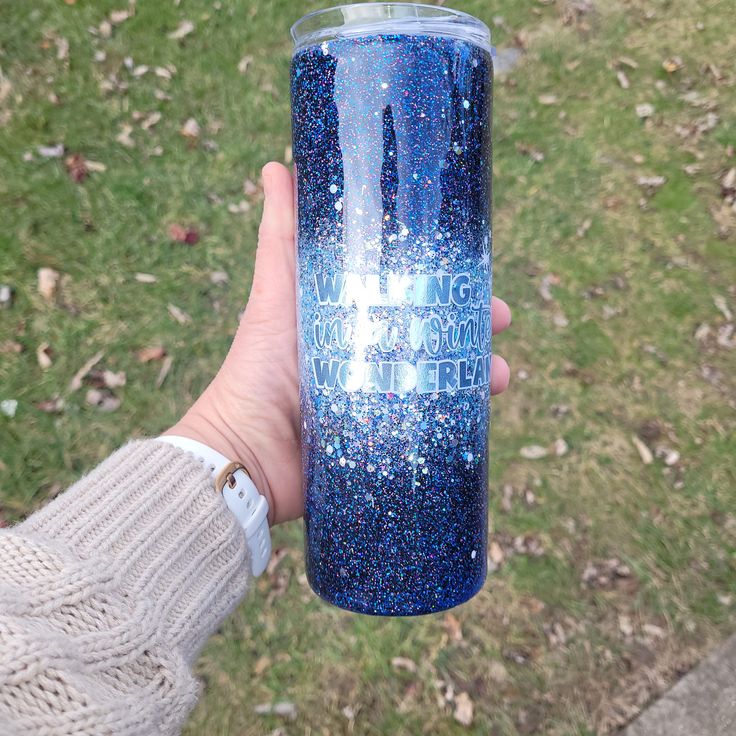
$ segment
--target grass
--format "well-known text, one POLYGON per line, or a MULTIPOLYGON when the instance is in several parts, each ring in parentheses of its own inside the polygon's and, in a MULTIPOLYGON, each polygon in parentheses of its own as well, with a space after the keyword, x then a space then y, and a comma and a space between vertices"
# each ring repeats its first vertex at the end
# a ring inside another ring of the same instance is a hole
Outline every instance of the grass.
MULTIPOLYGON (((494 537, 504 558, 479 596, 453 613, 459 622, 441 615, 412 620, 371 620, 329 608, 310 593, 304 580, 299 523, 277 529, 274 543, 287 554, 207 646, 197 668, 206 685, 205 696, 189 722, 187 734, 354 733, 603 736, 632 718, 657 692, 735 628, 736 618, 734 351, 718 344, 716 334, 727 322, 713 301, 719 296, 736 312, 735 215, 726 211, 719 182, 734 161, 736 98, 728 0, 599 3, 585 14, 562 2, 455 2, 493 26, 495 45, 524 44, 524 59, 495 89, 495 289, 514 305, 514 327, 494 344, 511 362, 515 378, 511 391, 494 402, 491 490, 494 537), (677 450, 678 462, 643 464, 630 438, 638 433, 651 449, 677 450), (254 715, 255 704, 283 700, 297 704, 296 721, 254 715), (549 445, 563 437, 570 451, 535 461, 520 457, 525 444, 549 445), (475 706, 474 722, 467 729, 453 719, 453 693, 467 692, 475 706), (667 178, 651 196, 636 184, 639 176, 667 178), (710 110, 720 118, 707 132, 687 134, 710 110), (611 557, 630 568, 630 576, 605 575, 611 557), (582 582, 590 564, 603 573, 599 585, 582 582), (642 121, 634 109, 641 102, 654 105, 654 115, 642 121), (667 73, 661 62, 680 56, 683 68, 667 73), (551 300, 544 299, 539 285, 549 274, 551 300), (616 69, 628 76, 628 90, 618 85, 616 69), (398 655, 417 666, 391 666, 398 655)), ((155 434, 171 423, 208 382, 225 351, 249 288, 259 211, 257 194, 244 197, 242 187, 268 159, 284 159, 289 140, 288 25, 317 2, 144 3, 105 40, 90 34, 118 4, 8 1, 0 25, 0 282, 14 287, 15 304, 0 314, 0 399, 18 400, 16 417, 0 416, 0 503, 7 520, 20 519, 129 437, 155 434), (101 350, 101 367, 127 372, 119 410, 104 414, 67 386, 81 364, 101 350), (36 147, 56 143, 108 167, 79 184, 70 180, 62 160, 41 158, 36 147), (37 269, 52 266, 65 276, 55 303, 49 304, 36 292, 37 269), (161 362, 139 363, 136 350, 161 343, 174 361, 162 388, 155 388, 161 362), (196 226, 202 237, 194 247, 172 243, 167 233, 172 223, 196 226), (176 66, 171 79, 128 73, 123 60, 130 55, 135 65, 176 66), (203 129, 198 145, 190 145, 178 130, 192 116, 203 129), (54 350, 52 366, 42 371, 34 353, 44 341, 54 350), (46 414, 36 404, 58 395, 65 399, 63 412, 46 414), (166 37, 185 18, 197 27, 181 42, 166 37), (231 279, 227 296, 211 282, 210 273, 225 270, 231 279), (168 313, 170 302, 190 314, 194 322, 180 326, 168 313), (99 84, 113 74, 128 88, 103 92, 99 84), (132 125, 133 148, 115 140, 124 124, 132 125), (146 132, 136 112, 163 116, 146 132), (57 38, 69 40, 68 60, 57 60, 57 38), (227 209, 245 198, 252 206, 244 215, 227 209), (155 286, 134 280, 137 272, 155 274, 155 286), (237 65, 246 54, 253 57, 244 75, 237 65)))

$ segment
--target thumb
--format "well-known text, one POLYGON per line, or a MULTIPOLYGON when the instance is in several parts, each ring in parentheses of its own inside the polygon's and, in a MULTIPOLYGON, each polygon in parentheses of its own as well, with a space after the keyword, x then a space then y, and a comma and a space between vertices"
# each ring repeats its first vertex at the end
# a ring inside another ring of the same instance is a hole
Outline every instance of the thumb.
POLYGON ((295 221, 293 183, 291 174, 285 166, 279 163, 271 162, 264 167, 262 174, 264 190, 264 208, 260 227, 251 298, 275 298, 286 304, 294 302, 295 236, 295 221))

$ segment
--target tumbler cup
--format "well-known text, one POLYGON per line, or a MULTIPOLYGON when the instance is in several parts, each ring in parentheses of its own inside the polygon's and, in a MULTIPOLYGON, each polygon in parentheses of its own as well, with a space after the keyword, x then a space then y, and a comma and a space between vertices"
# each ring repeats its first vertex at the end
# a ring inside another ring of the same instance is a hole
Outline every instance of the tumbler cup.
POLYGON ((315 593, 339 607, 368 614, 409 615, 439 611, 466 601, 482 587, 486 574, 488 446, 491 351, 491 131, 492 70, 490 32, 478 19, 452 9, 403 3, 366 3, 318 11, 304 17, 291 28, 295 44, 291 76, 293 140, 298 214, 297 239, 297 298, 307 574, 315 593))

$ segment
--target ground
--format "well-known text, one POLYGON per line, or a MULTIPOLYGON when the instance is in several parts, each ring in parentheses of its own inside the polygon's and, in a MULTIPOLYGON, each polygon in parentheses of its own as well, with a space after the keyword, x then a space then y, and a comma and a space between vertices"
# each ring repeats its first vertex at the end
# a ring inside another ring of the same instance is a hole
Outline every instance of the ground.
MULTIPOLYGON (((449 614, 408 620, 367 618, 330 608, 311 595, 303 575, 301 524, 276 529, 274 561, 249 598, 210 642, 196 668, 206 689, 186 734, 395 734, 594 735, 612 734, 736 626, 735 396, 736 228, 736 76, 730 0, 476 1, 454 3, 489 23, 498 49, 520 48, 522 58, 495 87, 495 291, 514 307, 514 326, 494 344, 512 363, 512 388, 494 401, 491 443, 492 575, 477 598, 449 614), (256 713, 256 706, 278 703, 281 715, 256 713)), ((289 160, 289 24, 318 3, 193 0, 139 4, 9 0, 0 25, 0 282, 13 290, 0 316, 0 511, 8 524, 30 512, 129 437, 156 433, 170 424, 208 382, 227 348, 249 288, 260 205, 259 170, 268 159, 289 160), (77 389, 72 376, 99 353, 99 359, 77 389)))

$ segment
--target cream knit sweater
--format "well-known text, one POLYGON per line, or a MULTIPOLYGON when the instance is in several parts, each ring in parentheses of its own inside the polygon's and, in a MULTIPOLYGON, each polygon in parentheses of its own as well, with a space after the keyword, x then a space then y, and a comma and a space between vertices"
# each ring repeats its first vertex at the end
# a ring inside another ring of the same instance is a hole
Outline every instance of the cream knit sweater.
POLYGON ((165 443, 149 440, 129 443, 28 520, 0 534, 0 735, 5 736, 136 736, 177 734, 200 692, 190 668, 204 642, 243 597, 249 582, 249 556, 243 532, 213 486, 212 480, 192 457, 165 443))

